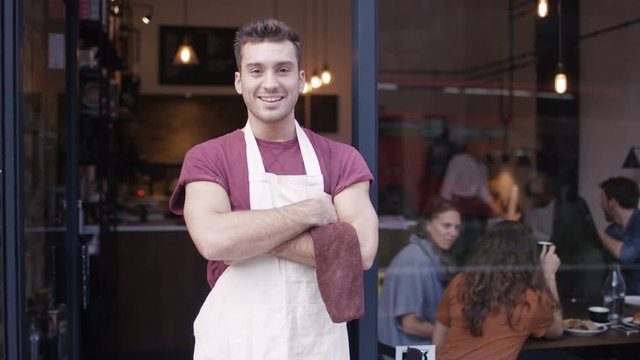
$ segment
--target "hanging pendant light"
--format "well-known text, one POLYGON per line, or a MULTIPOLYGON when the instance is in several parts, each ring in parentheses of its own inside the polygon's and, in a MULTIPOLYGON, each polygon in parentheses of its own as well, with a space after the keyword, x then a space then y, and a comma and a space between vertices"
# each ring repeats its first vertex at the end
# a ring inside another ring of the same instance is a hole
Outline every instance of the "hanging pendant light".
POLYGON ((330 83, 332 79, 332 75, 329 69, 328 62, 328 0, 324 0, 324 59, 324 65, 323 70, 321 76, 322 83, 326 85, 330 83))
POLYGON ((314 68, 310 82, 311 87, 315 90, 321 87, 323 83, 321 79, 317 70, 318 58, 319 58, 318 49, 319 38, 317 29, 318 21, 317 2, 316 0, 312 0, 313 9, 311 10, 314 14, 311 19, 312 23, 312 30, 311 34, 312 42, 312 56, 314 68))
POLYGON ((182 43, 178 49, 174 58, 173 63, 175 65, 195 65, 199 63, 196 53, 192 46, 191 47, 189 36, 184 36, 182 43))
MULTIPOLYGON (((195 65, 199 63, 197 55, 195 51, 191 45, 191 39, 187 36, 183 36, 182 42, 177 51, 173 61, 173 65, 195 65)), ((184 11, 183 13, 184 17, 184 21, 185 27, 187 24, 187 0, 184 0, 184 11)))
POLYGON ((315 69, 312 77, 310 81, 311 85, 312 88, 315 89, 320 88, 318 87, 322 86, 323 82, 317 72, 315 69))
POLYGON ((557 72, 554 78, 554 88, 555 92, 559 94, 563 94, 567 91, 568 87, 568 80, 565 68, 563 63, 562 30, 562 14, 561 10, 562 2, 563 1, 559 0, 558 5, 558 59, 558 67, 557 72))
POLYGON ((325 64, 323 72, 322 71, 321 77, 322 83, 324 83, 326 85, 330 83, 332 79, 332 75, 327 65, 325 64))
POLYGON ((627 155, 625 159, 622 167, 626 169, 640 169, 640 162, 637 157, 635 153, 636 149, 640 148, 640 147, 632 146, 627 155))
POLYGON ((538 17, 543 18, 545 18, 548 14, 548 0, 538 0, 537 11, 537 13, 538 17))
POLYGON ((564 67, 562 63, 558 63, 558 69, 554 79, 554 88, 555 92, 559 94, 563 94, 567 91, 568 85, 568 83, 566 73, 564 67))

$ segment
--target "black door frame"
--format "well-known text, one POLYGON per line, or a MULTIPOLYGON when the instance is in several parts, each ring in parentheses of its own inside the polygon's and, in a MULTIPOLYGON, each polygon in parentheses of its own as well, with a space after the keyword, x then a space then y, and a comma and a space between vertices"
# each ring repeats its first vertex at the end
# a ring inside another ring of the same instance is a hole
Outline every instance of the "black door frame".
POLYGON ((24 292, 24 255, 23 240, 22 191, 22 135, 20 118, 21 114, 21 94, 19 90, 19 51, 21 3, 16 0, 4 0, 0 6, 1 22, 0 26, 2 58, 0 61, 2 82, 0 106, 2 119, 2 172, 1 176, 2 182, 2 238, 4 262, 4 319, 5 355, 7 359, 20 359, 26 357, 26 328, 24 292))
MULTIPOLYGON (((28 332, 25 295, 24 232, 23 151, 22 93, 21 88, 20 47, 22 36, 22 25, 23 3, 17 0, 3 0, 0 4, 0 47, 2 54, 0 61, 0 115, 2 119, 0 137, 2 149, 0 161, 0 183, 2 194, 0 200, 2 223, 0 237, 4 262, 3 267, 4 305, 4 336, 5 358, 10 359, 22 359, 28 356, 28 332)), ((79 196, 77 154, 78 105, 77 58, 67 54, 76 54, 79 22, 77 0, 67 0, 65 21, 66 79, 68 135, 67 152, 67 183, 67 204, 76 204, 79 196)), ((80 293, 78 225, 79 212, 77 206, 67 206, 65 243, 67 259, 74 259, 66 262, 66 269, 69 276, 67 283, 69 328, 71 359, 80 359, 80 293)))
MULTIPOLYGON (((354 54, 352 64, 352 143, 361 153, 373 174, 377 178, 378 140, 377 42, 377 0, 352 0, 352 53, 354 54)), ((353 359, 377 359, 377 345, 378 341, 377 328, 378 299, 377 294, 378 264, 376 259, 371 269, 365 272, 364 280, 365 290, 365 315, 359 319, 355 326, 356 330, 351 332, 352 336, 357 334, 357 339, 351 339, 352 348, 351 353, 353 359)), ((377 210, 377 186, 375 182, 370 189, 370 195, 374 206, 377 210)))
POLYGON ((74 205, 78 204, 80 194, 78 154, 79 122, 79 81, 77 52, 79 37, 79 12, 78 0, 65 0, 65 81, 66 99, 65 103, 67 127, 66 170, 65 184, 67 209, 66 214, 65 249, 66 259, 65 263, 67 278, 66 287, 68 311, 68 317, 70 344, 70 359, 75 360, 81 359, 81 297, 83 292, 80 274, 79 207, 74 205))

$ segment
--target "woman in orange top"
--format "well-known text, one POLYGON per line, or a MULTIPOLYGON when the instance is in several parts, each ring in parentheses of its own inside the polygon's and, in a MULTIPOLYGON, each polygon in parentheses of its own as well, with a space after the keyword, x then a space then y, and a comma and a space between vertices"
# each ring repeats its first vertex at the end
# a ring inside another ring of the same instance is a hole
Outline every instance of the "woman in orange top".
POLYGON ((564 329, 555 278, 560 262, 553 245, 540 251, 530 231, 522 224, 512 221, 503 221, 489 228, 478 244, 467 272, 457 275, 448 286, 437 310, 433 342, 437 345, 438 360, 461 359, 516 359, 524 342, 529 336, 555 338, 560 337, 564 329))

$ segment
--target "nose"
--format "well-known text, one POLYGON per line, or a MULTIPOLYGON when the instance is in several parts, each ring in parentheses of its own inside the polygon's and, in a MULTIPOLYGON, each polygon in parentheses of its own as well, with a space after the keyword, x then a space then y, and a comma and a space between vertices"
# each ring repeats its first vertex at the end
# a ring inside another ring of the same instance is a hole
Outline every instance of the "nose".
POLYGON ((262 84, 265 89, 272 89, 277 87, 278 85, 276 74, 272 71, 267 71, 265 74, 263 84, 262 84))

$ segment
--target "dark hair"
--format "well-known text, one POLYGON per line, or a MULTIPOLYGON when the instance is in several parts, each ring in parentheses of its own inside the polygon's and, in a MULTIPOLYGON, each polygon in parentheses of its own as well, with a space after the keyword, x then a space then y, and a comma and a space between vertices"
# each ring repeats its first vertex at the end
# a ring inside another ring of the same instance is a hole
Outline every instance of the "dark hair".
POLYGON ((423 208, 417 225, 416 233, 420 236, 424 238, 430 238, 426 233, 425 228, 426 223, 432 220, 440 214, 449 211, 455 211, 459 213, 461 212, 459 210, 453 202, 442 197, 437 195, 431 197, 427 202, 423 208))
POLYGON ((526 298, 526 294, 529 289, 534 290, 538 295, 538 301, 542 301, 542 294, 546 293, 556 308, 558 304, 554 301, 543 275, 536 243, 530 230, 523 224, 513 221, 501 221, 488 229, 484 236, 480 238, 474 253, 471 258, 468 270, 464 275, 464 281, 459 284, 459 299, 463 304, 463 319, 467 328, 473 336, 482 336, 482 328, 487 315, 503 308, 506 312, 509 326, 517 331, 514 327, 514 320, 515 310, 518 305, 530 306, 526 298))
POLYGON ((292 30, 292 28, 283 22, 275 19, 265 19, 251 22, 243 26, 236 32, 234 42, 234 52, 238 71, 241 71, 241 51, 243 46, 248 43, 256 43, 268 41, 271 42, 278 42, 289 41, 295 46, 298 66, 300 66, 302 54, 302 47, 299 36, 292 30))
POLYGON ((637 207, 640 195, 639 192, 638 184, 630 178, 624 177, 611 177, 603 182, 599 185, 607 198, 616 200, 621 207, 625 209, 633 209, 637 207))

